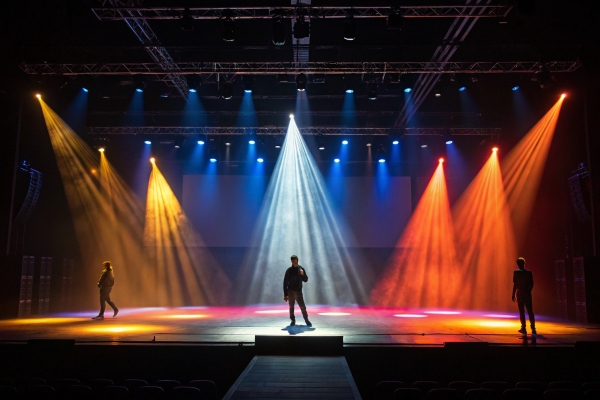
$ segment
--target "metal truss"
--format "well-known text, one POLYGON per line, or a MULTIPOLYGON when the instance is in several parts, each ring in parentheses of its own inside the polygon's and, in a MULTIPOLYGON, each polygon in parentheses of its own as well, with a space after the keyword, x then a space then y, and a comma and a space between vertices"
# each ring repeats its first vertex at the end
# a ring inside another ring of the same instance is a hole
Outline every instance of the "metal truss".
MULTIPOLYGON (((230 135, 230 136, 251 134, 262 135, 284 135, 287 131, 287 126, 275 127, 188 127, 160 126, 132 127, 119 126, 115 127, 88 127, 87 133, 91 135, 208 135, 230 135)), ((299 129, 302 134, 307 135, 371 136, 393 135, 418 136, 437 136, 447 134, 455 136, 499 136, 502 128, 463 128, 459 127, 441 128, 352 128, 330 127, 303 127, 299 129)))
POLYGON ((162 81, 175 88, 186 99, 188 91, 188 87, 186 77, 179 73, 179 66, 171 57, 166 48, 162 47, 156 35, 149 25, 142 16, 141 12, 125 7, 136 3, 131 0, 119 1, 121 0, 108 0, 104 2, 109 4, 112 10, 120 17, 119 19, 124 20, 140 41, 149 55, 156 63, 158 69, 162 70, 162 81))
MULTIPOLYGON (((387 18, 390 12, 390 7, 380 6, 369 7, 363 6, 350 7, 335 6, 317 7, 305 4, 301 6, 270 7, 266 6, 260 7, 188 7, 194 19, 220 19, 226 9, 232 11, 235 19, 268 19, 277 14, 287 18, 296 18, 303 15, 313 18, 344 18, 351 12, 355 18, 387 18)), ((442 5, 438 6, 407 6, 393 7, 406 18, 460 18, 505 17, 511 10, 513 6, 505 5, 488 5, 484 6, 474 5, 461 5, 451 6, 442 5), (481 9, 485 11, 480 15, 478 14, 481 9)), ((129 12, 136 13, 136 18, 150 20, 180 19, 185 7, 161 6, 120 7, 109 6, 91 9, 99 20, 122 20, 127 18, 122 15, 129 12)))
MULTIPOLYGON (((181 62, 177 63, 178 75, 193 74, 240 74, 263 75, 298 73, 313 74, 381 74, 390 73, 407 74, 484 73, 535 73, 544 67, 549 73, 572 72, 581 66, 581 61, 551 61, 547 62, 531 61, 501 62, 483 62, 310 62, 304 63, 282 62, 181 62)), ((49 75, 125 75, 136 74, 165 75, 169 76, 172 72, 165 69, 164 63, 115 63, 93 64, 43 64, 21 63, 20 67, 26 74, 49 75)))

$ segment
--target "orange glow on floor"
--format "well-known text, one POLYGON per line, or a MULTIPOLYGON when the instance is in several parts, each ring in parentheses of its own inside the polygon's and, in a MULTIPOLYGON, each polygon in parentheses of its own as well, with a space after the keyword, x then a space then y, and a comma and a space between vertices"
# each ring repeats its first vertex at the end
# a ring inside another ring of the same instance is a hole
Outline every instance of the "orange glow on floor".
POLYGON ((432 177, 395 248, 383 274, 371 293, 371 304, 388 307, 408 307, 412 308, 449 307, 454 306, 455 275, 455 257, 452 222, 443 167, 443 163, 439 163, 432 177))
POLYGON ((147 272, 156 283, 153 290, 160 305, 216 305, 225 304, 231 284, 229 280, 206 249, 203 240, 195 230, 157 165, 153 162, 148 187, 144 241, 148 253, 150 253, 152 268, 147 272))
POLYGON ((210 317, 209 315, 205 314, 176 314, 174 315, 167 315, 163 316, 163 318, 168 319, 205 319, 210 317))
POLYGON ((473 309, 504 310, 514 306, 510 301, 513 265, 517 257, 513 230, 507 205, 497 153, 493 151, 487 162, 459 199, 453 208, 453 215, 456 239, 456 252, 460 267, 457 278, 461 282, 455 307, 461 309, 473 309))
POLYGON ((507 200, 511 211, 515 233, 518 243, 522 243, 530 218, 532 209, 536 198, 561 108, 564 99, 562 95, 555 104, 535 125, 506 156, 501 163, 507 200))
POLYGON ((98 321, 98 325, 94 326, 84 327, 80 328, 82 332, 89 333, 144 333, 155 332, 163 330, 165 328, 158 326, 154 325, 134 324, 119 324, 113 325, 112 323, 109 325, 105 323, 109 321, 98 321))

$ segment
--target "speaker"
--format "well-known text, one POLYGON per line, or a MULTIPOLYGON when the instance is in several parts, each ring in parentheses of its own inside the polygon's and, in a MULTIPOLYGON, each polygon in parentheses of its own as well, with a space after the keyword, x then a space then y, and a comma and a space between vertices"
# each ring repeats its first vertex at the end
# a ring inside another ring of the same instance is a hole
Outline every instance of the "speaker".
POLYGON ((337 356, 342 355, 343 347, 343 336, 265 336, 255 335, 255 347, 257 355, 293 355, 316 356, 337 356))
POLYGON ((600 273, 598 263, 598 259, 594 257, 577 257, 573 259, 573 271, 576 318, 577 322, 590 323, 600 323, 600 292, 598 288, 600 284, 600 273))
POLYGON ((569 186, 569 190, 574 210, 579 221, 585 223, 591 220, 590 207, 589 203, 590 199, 590 184, 588 174, 582 164, 574 175, 568 179, 569 186))

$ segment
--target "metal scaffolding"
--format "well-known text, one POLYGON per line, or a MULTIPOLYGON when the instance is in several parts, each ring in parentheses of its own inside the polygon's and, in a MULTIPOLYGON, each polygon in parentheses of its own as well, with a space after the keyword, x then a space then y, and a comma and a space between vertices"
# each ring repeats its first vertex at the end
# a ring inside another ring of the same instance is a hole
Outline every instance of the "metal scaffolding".
MULTIPOLYGON (((434 74, 459 73, 482 74, 505 73, 534 73, 539 71, 543 68, 551 73, 573 72, 582 65, 579 60, 573 61, 517 61, 495 62, 480 61, 474 62, 334 62, 308 62, 304 63, 284 62, 180 62, 176 64, 177 75, 194 74, 202 75, 211 74, 242 74, 265 75, 297 73, 314 74, 388 74, 392 73, 401 74, 434 74)), ((59 63, 45 63, 37 64, 22 62, 19 67, 27 74, 46 75, 130 75, 137 74, 170 76, 172 72, 165 69, 164 63, 99 63, 81 64, 59 63)))
MULTIPOLYGON (((405 18, 491 18, 506 17, 513 7, 504 3, 503 5, 462 5, 452 6, 446 5, 422 6, 405 6, 393 7, 398 12, 405 18), (482 14, 478 16, 480 10, 485 10, 482 14)), ((244 7, 189 7, 190 15, 195 19, 218 19, 222 17, 224 11, 228 10, 233 13, 235 19, 270 19, 276 14, 288 18, 295 18, 299 17, 298 6, 291 6, 278 7, 266 6, 244 7)), ((180 19, 184 10, 182 6, 174 7, 170 5, 160 6, 113 6, 114 1, 105 1, 104 4, 111 3, 109 7, 96 7, 91 9, 99 20, 121 20, 126 19, 121 13, 128 12, 135 12, 140 19, 153 20, 180 19)), ((387 18, 390 12, 390 7, 380 6, 369 7, 365 6, 314 6, 302 4, 302 15, 307 15, 311 18, 344 18, 352 11, 354 18, 387 18)))
MULTIPOLYGON (((161 126, 130 127, 124 126, 107 127, 93 126, 87 128, 87 133, 91 135, 214 135, 244 135, 248 134, 265 135, 284 135, 287 131, 287 126, 275 127, 199 127, 161 126)), ((303 127, 299 129, 302 134, 307 135, 371 136, 395 135, 416 136, 438 136, 448 134, 455 136, 499 136, 502 128, 463 128, 457 127, 431 128, 427 127, 417 128, 352 128, 330 127, 303 127)))

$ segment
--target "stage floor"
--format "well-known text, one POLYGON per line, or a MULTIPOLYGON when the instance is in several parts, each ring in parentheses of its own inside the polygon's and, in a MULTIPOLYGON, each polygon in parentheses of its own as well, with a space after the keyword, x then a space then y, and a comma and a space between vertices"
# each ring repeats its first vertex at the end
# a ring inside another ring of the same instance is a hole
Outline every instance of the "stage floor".
POLYGON ((519 345, 530 344, 556 346, 571 346, 577 341, 600 341, 600 325, 586 325, 539 316, 537 320, 538 335, 524 338, 517 331, 520 326, 517 313, 478 312, 449 310, 415 310, 362 307, 337 308, 322 306, 307 308, 313 328, 306 327, 298 310, 296 314, 298 325, 289 327, 288 309, 283 305, 252 307, 221 307, 145 308, 121 309, 117 318, 111 318, 112 310, 107 310, 105 320, 90 320, 97 312, 64 313, 35 318, 0 320, 0 341, 5 342, 25 341, 29 339, 74 339, 79 343, 128 343, 151 342, 190 344, 253 344, 255 335, 343 335, 344 345, 399 345, 440 346, 447 342, 486 342, 499 345, 519 345))

